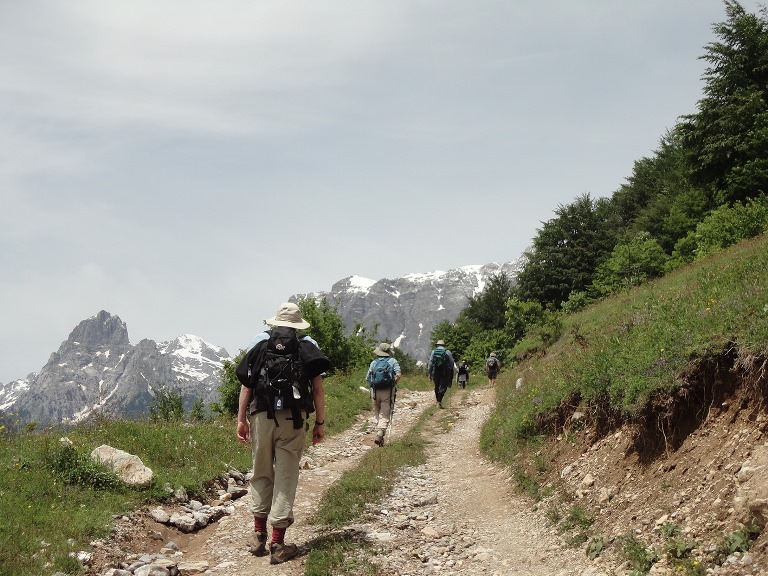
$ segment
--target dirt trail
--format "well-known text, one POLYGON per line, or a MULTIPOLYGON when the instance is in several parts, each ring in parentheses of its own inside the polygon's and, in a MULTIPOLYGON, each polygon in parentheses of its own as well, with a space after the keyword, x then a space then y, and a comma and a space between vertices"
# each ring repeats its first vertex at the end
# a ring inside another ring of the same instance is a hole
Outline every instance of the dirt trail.
MULTIPOLYGON (((377 551, 372 560, 380 565, 382 574, 397 576, 429 574, 459 575, 480 574, 502 575, 565 576, 595 573, 581 551, 565 547, 556 533, 539 514, 533 512, 531 502, 513 491, 508 473, 485 460, 479 452, 478 443, 480 428, 490 412, 494 396, 493 390, 486 388, 455 390, 448 409, 436 411, 425 430, 429 437, 428 462, 424 465, 403 471, 395 487, 381 505, 371 510, 367 518, 347 529, 374 545, 377 551)), ((183 548, 185 561, 206 561, 210 567, 206 574, 221 576, 235 574, 246 576, 267 572, 276 576, 302 576, 305 569, 305 555, 279 566, 269 566, 269 558, 256 558, 246 550, 253 526, 246 497, 236 501, 234 514, 191 538, 183 548)), ((371 419, 367 417, 350 430, 308 450, 306 455, 311 468, 302 471, 296 503, 296 522, 287 533, 288 541, 304 544, 317 537, 316 527, 308 525, 307 521, 324 490, 357 462, 367 450, 382 450, 372 446, 371 419)), ((398 398, 393 435, 397 437, 410 427, 424 410, 434 403, 432 392, 403 393, 398 398)))

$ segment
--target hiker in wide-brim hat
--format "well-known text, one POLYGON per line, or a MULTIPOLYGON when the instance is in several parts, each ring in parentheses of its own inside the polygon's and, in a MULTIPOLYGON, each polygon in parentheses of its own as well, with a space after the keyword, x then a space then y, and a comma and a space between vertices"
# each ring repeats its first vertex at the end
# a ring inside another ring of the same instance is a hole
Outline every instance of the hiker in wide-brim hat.
POLYGON ((251 538, 250 552, 257 556, 270 556, 270 564, 280 564, 298 555, 298 545, 285 542, 285 532, 294 522, 294 503, 299 477, 299 466, 305 440, 305 423, 314 411, 312 443, 323 441, 326 415, 323 375, 330 367, 330 362, 311 337, 297 332, 311 327, 303 317, 299 305, 285 301, 279 307, 275 315, 264 322, 271 327, 255 335, 235 372, 241 384, 236 433, 238 440, 251 446, 253 475, 250 480, 250 512, 253 516, 253 532, 251 538), (267 542, 269 524, 272 529, 271 541, 267 542), (277 377, 273 378, 272 370, 278 370, 277 377))
POLYGON ((278 326, 295 328, 301 330, 306 329, 310 327, 310 323, 301 317, 301 310, 297 304, 289 302, 281 304, 276 314, 264 322, 272 326, 278 326))
POLYGON ((391 352, 391 345, 386 342, 381 342, 374 350, 375 355, 381 357, 390 357, 391 355, 390 350, 391 352))
POLYGON ((391 426, 396 394, 396 386, 401 376, 401 370, 398 360, 392 355, 393 347, 389 342, 382 342, 373 350, 377 358, 371 362, 365 379, 370 388, 370 392, 376 424, 376 436, 373 442, 379 446, 384 446, 384 439, 387 429, 391 430, 391 426))

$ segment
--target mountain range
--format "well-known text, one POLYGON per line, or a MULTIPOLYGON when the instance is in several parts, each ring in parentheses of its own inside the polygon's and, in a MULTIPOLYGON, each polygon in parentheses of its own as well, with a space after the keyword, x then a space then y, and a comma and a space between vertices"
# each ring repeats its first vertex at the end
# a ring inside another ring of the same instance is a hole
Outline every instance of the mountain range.
POLYGON ((512 262, 467 266, 451 270, 407 275, 397 279, 383 279, 376 281, 356 276, 351 276, 335 283, 329 291, 295 295, 291 298, 294 302, 301 298, 326 299, 331 305, 336 307, 348 331, 354 330, 356 322, 370 330, 376 327, 376 337, 381 340, 388 340, 417 360, 426 361, 431 350, 430 339, 433 328, 443 321, 454 321, 467 304, 469 298, 482 292, 489 278, 499 273, 505 273, 514 281, 526 260, 522 257, 512 262))
MULTIPOLYGON (((104 310, 79 323, 39 372, 33 372, 25 378, 0 385, 0 416, 7 422, 69 425, 84 421, 97 415, 131 417, 146 414, 154 403, 157 390, 165 388, 180 393, 187 408, 198 398, 207 404, 218 401, 223 361, 232 358, 225 349, 193 335, 183 335, 169 342, 156 342, 147 338, 134 345, 130 344, 126 324, 119 318, 104 310)), ((292 295, 289 300, 304 298, 325 299, 336 308, 349 331, 358 323, 370 329, 376 328, 376 338, 390 341, 417 360, 426 360, 430 350, 430 338, 433 328, 443 320, 453 321, 467 304, 469 298, 481 292, 490 277, 503 271, 514 280, 524 262, 522 258, 514 262, 489 264, 374 281, 353 275, 335 283, 329 291, 292 295)))
POLYGON ((196 336, 184 335, 172 341, 158 343, 147 338, 134 345, 130 344, 126 325, 120 318, 102 310, 97 314, 79 323, 39 372, 31 374, 26 378, 0 386, 0 409, 9 420, 20 422, 36 422, 42 424, 75 424, 99 414, 107 416, 130 416, 146 413, 153 404, 156 390, 164 388, 179 392, 187 406, 200 397, 206 404, 218 399, 222 362, 231 357, 225 349, 211 344, 196 336))

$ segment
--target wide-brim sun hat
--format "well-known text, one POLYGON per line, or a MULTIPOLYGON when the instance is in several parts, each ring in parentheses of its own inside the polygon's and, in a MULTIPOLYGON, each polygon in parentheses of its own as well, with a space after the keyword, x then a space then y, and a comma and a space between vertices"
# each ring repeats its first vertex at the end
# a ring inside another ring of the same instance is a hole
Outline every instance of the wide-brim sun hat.
POLYGON ((285 302, 280 305, 276 314, 271 318, 264 321, 271 326, 289 327, 299 329, 306 329, 310 327, 310 323, 305 320, 301 317, 301 312, 297 304, 289 302, 285 302))
POLYGON ((445 344, 444 340, 441 339, 436 342, 436 345, 438 346, 442 345, 443 347, 445 344))
POLYGON ((375 348, 374 352, 377 356, 384 357, 388 357, 392 355, 388 352, 391 350, 391 345, 386 342, 382 342, 375 348))

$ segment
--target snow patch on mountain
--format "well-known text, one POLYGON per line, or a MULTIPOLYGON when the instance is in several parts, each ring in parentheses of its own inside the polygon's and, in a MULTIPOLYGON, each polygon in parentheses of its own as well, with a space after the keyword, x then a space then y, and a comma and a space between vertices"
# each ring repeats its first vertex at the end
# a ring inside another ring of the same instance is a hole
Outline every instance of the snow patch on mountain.
POLYGON ((172 360, 172 370, 181 378, 187 380, 198 380, 210 376, 211 372, 221 371, 223 361, 232 359, 225 349, 210 343, 197 336, 189 334, 184 334, 171 341, 158 343, 157 347, 160 354, 170 356, 172 360))
POLYGON ((29 379, 19 379, 0 386, 0 411, 3 411, 11 407, 16 401, 19 395, 27 392, 30 388, 31 384, 29 379))
POLYGON ((355 275, 353 275, 348 278, 349 284, 348 290, 355 292, 364 294, 368 293, 370 289, 377 281, 370 279, 355 275))

